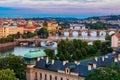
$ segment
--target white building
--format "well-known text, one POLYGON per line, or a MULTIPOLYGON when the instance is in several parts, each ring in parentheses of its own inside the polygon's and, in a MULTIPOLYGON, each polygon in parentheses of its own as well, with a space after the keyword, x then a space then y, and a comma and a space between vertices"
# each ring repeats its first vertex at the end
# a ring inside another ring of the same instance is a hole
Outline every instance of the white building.
POLYGON ((85 24, 70 24, 70 29, 73 30, 86 30, 85 24))
POLYGON ((120 46, 120 33, 116 33, 118 34, 114 34, 112 37, 111 42, 111 47, 114 48, 119 48, 120 46))

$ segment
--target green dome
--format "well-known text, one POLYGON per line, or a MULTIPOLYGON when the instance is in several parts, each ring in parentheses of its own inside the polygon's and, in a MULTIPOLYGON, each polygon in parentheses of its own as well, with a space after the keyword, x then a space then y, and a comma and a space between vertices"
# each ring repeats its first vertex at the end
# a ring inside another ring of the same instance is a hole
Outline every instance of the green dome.
POLYGON ((25 54, 24 57, 27 58, 35 58, 42 57, 46 56, 46 53, 42 50, 38 50, 40 51, 30 51, 30 52, 25 54))

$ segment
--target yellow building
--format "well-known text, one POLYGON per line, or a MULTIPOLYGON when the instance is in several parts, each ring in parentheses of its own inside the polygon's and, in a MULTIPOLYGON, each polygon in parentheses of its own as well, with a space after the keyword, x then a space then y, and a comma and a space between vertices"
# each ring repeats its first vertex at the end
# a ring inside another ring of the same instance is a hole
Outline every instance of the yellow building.
POLYGON ((55 23, 50 24, 49 22, 48 29, 47 27, 48 31, 55 31, 57 29, 58 25, 59 24, 55 23))
POLYGON ((9 36, 7 35, 17 34, 19 31, 22 35, 24 32, 24 28, 22 27, 0 27, 0 38, 5 37, 9 36))

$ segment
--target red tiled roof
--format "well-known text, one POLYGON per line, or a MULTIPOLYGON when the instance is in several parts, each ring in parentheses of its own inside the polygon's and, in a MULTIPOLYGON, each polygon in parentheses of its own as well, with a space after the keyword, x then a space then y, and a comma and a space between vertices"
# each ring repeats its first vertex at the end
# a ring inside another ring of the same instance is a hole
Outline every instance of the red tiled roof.
POLYGON ((120 38, 120 34, 115 34, 116 37, 120 38))

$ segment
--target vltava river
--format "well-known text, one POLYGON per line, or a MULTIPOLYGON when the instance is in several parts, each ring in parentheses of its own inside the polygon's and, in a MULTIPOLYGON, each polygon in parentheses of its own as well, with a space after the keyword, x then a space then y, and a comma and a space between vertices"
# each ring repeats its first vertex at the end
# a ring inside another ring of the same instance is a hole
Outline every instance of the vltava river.
MULTIPOLYGON (((24 54, 29 52, 29 51, 42 50, 47 49, 45 48, 47 47, 15 47, 12 49, 4 52, 0 52, 0 54, 4 54, 3 55, 11 53, 17 55, 24 56, 24 54)), ((86 37, 68 37, 68 39, 76 39, 89 40, 105 40, 105 37, 101 36, 102 37, 90 37, 84 36, 86 37)), ((57 39, 59 38, 60 39, 64 39, 67 37, 52 37, 57 39)), ((47 48, 53 49, 54 49, 54 50, 57 55, 57 51, 56 48, 48 47, 47 48)), ((91 43, 90 42, 90 44, 91 44, 91 43)))

